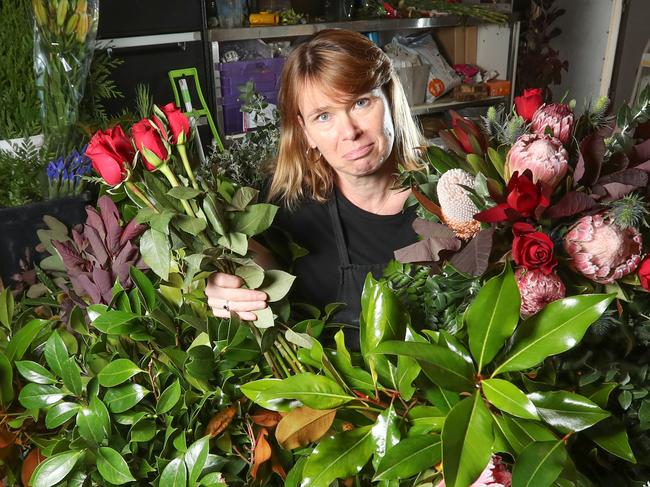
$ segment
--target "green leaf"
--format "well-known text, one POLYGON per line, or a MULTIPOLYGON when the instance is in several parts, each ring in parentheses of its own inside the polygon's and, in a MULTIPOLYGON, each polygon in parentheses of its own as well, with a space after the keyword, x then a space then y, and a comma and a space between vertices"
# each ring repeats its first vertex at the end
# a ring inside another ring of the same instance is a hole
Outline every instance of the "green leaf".
POLYGON ((171 252, 167 236, 161 232, 150 228, 144 232, 139 243, 140 251, 144 261, 152 270, 157 275, 163 280, 167 280, 169 274, 171 258, 171 252))
POLYGON ((218 203, 214 195, 208 194, 204 200, 203 205, 203 209, 206 216, 213 230, 218 234, 222 236, 226 234, 223 217, 220 210, 218 203))
POLYGON ((270 204, 262 203, 248 206, 245 211, 236 214, 233 228, 235 232, 240 232, 250 237, 261 233, 269 228, 276 214, 278 207, 270 204))
POLYGON ((45 368, 36 362, 28 361, 17 361, 15 364, 18 371, 25 379, 31 382, 39 384, 55 384, 57 379, 45 368))
POLYGON ((53 429, 62 425, 76 415, 80 407, 78 404, 69 402, 63 402, 56 405, 48 410, 45 419, 45 424, 48 429, 53 429))
POLYGON ((65 345, 59 333, 55 330, 50 336, 45 345, 44 355, 48 365, 49 365, 50 369, 60 377, 62 376, 63 364, 68 360, 68 353, 65 345))
POLYGON ((102 369, 98 375, 98 379, 101 386, 106 387, 113 387, 121 384, 135 375, 144 371, 129 359, 118 359, 111 362, 102 369))
MULTIPOLYGON (((95 328, 101 332, 106 334, 121 335, 128 334, 136 328, 135 324, 129 323, 135 319, 140 317, 137 314, 125 311, 115 310, 110 310, 97 315, 92 319, 92 323, 95 328)), ((90 312, 94 311, 92 306, 89 307, 90 312)))
POLYGON ((14 301, 12 291, 10 288, 5 288, 0 294, 0 324, 4 325, 7 329, 11 330, 11 323, 13 318, 14 308, 14 301))
POLYGON ((610 416, 610 413, 602 409, 585 397, 577 394, 565 391, 551 391, 547 392, 535 392, 528 395, 529 398, 533 403, 537 409, 540 416, 546 423, 564 432, 571 431, 576 432, 588 428, 610 416))
POLYGON ((262 285, 258 290, 265 292, 268 296, 268 302, 276 302, 286 296, 290 289, 296 277, 284 271, 276 270, 270 270, 265 272, 264 280, 262 285))
POLYGON ((365 426, 338 434, 321 441, 314 449, 308 459, 303 471, 303 481, 300 487, 328 487, 332 481, 338 478, 345 478, 356 475, 370 459, 374 449, 374 444, 372 436, 372 426, 365 426))
POLYGON ((38 408, 43 408, 55 404, 63 398, 64 396, 63 392, 58 388, 54 386, 29 383, 21 389, 19 396, 20 403, 27 409, 38 408))
POLYGON ((131 442, 147 442, 154 438, 157 432, 155 421, 151 419, 144 419, 134 424, 131 430, 131 442))
POLYGON ((247 384, 240 389, 250 399, 271 409, 277 410, 276 403, 281 403, 285 400, 296 400, 313 409, 334 409, 354 399, 353 397, 346 395, 345 391, 338 384, 328 377, 316 375, 312 373, 303 373, 280 380, 272 380, 264 379, 247 384))
POLYGON ((97 468, 101 476, 108 482, 112 484, 119 485, 137 480, 132 475, 126 462, 122 456, 118 452, 111 448, 107 447, 100 447, 97 452, 97 468))
POLYGON ((167 487, 186 487, 187 481, 187 472, 185 464, 181 458, 175 458, 166 466, 161 475, 159 485, 167 487))
POLYGON ((542 362, 546 357, 564 352, 572 348, 581 340, 589 326, 597 320, 606 310, 615 295, 593 294, 586 294, 566 298, 549 303, 543 310, 521 324, 513 338, 514 342, 503 363, 497 367, 492 376, 505 372, 524 370, 535 366, 542 362))
POLYGON ((248 249, 248 237, 243 233, 237 232, 233 232, 220 237, 217 242, 219 244, 235 253, 243 256, 247 253, 248 249))
POLYGON ((607 408, 608 401, 612 391, 620 385, 617 383, 613 382, 611 383, 605 383, 597 389, 586 396, 587 397, 603 409, 607 408))
POLYGON ((472 484, 479 476, 489 462, 493 440, 492 420, 489 412, 477 390, 471 398, 467 398, 459 402, 451 411, 446 418, 442 433, 442 447, 443 469, 445 476, 445 484, 450 487, 465 487, 472 484))
POLYGON ((561 473, 565 466, 567 458, 567 453, 564 446, 564 442, 561 438, 559 441, 537 442, 531 443, 519 454, 513 470, 512 481, 512 487, 544 487, 551 486, 561 473))
POLYGON ((301 482, 303 475, 304 467, 308 459, 307 457, 300 457, 296 462, 288 473, 285 480, 284 487, 300 487, 301 482))
POLYGON ((392 448, 399 443, 401 436, 398 423, 398 416, 395 411, 394 407, 392 404, 380 414, 372 428, 372 435, 374 443, 373 466, 376 468, 379 463, 392 448))
POLYGON ((0 404, 7 406, 14 399, 13 378, 13 368, 11 363, 4 354, 0 351, 0 377, 3 377, 0 381, 0 404))
POLYGON ((74 357, 69 357, 63 364, 62 373, 62 377, 65 387, 77 397, 81 396, 83 388, 80 369, 77 364, 74 357))
POLYGON ((57 454, 48 458, 36 468, 33 474, 31 483, 32 487, 51 487, 57 484, 61 481, 72 471, 79 459, 85 452, 85 450, 69 451, 57 454))
POLYGON ((270 328, 274 326, 274 316, 273 312, 271 308, 267 306, 267 307, 260 310, 256 310, 254 313, 257 318, 253 323, 257 328, 262 329, 270 328))
POLYGON ((502 274, 489 280, 481 289, 466 311, 464 317, 468 329, 470 350, 478 365, 479 373, 496 355, 514 331, 519 321, 520 303, 519 291, 511 267, 507 264, 502 274))
POLYGON ((167 195, 180 200, 190 200, 196 197, 201 194, 200 190, 194 188, 181 186, 176 186, 167 191, 167 195))
POLYGON ((177 215, 174 220, 176 225, 182 230, 194 236, 198 236, 200 232, 204 231, 207 227, 207 223, 205 219, 192 217, 188 215, 177 215))
POLYGON ((630 446, 625 426, 618 420, 614 417, 606 419, 585 431, 586 435, 599 446, 610 453, 631 463, 636 463, 636 458, 630 446))
POLYGON ((539 420, 535 406, 525 394, 513 384, 507 381, 499 379, 488 379, 481 382, 483 392, 490 403, 499 409, 512 415, 526 419, 539 420))
POLYGON ((150 391, 138 384, 125 384, 119 387, 109 389, 104 396, 104 401, 112 413, 122 413, 130 409, 141 401, 150 391))
POLYGON ((136 267, 132 266, 129 271, 132 281, 138 289, 144 300, 145 305, 150 312, 156 307, 156 292, 152 283, 144 273, 136 267))
POLYGON ((251 202, 253 202, 259 193, 259 191, 253 188, 247 187, 238 188, 234 195, 230 204, 232 207, 242 212, 251 202))
POLYGON ((256 289, 261 286, 265 278, 265 274, 264 269, 259 266, 255 264, 247 265, 240 266, 236 269, 235 274, 240 277, 245 281, 246 286, 250 289, 256 289))
POLYGON ((7 345, 6 352, 7 358, 10 362, 20 360, 24 357, 23 356, 39 332, 45 328, 48 322, 47 320, 35 319, 30 321, 15 333, 7 345))
POLYGON ((345 336, 343 331, 338 331, 335 336, 336 347, 337 351, 328 353, 328 357, 336 369, 343 377, 347 384, 353 389, 369 394, 374 392, 374 384, 371 375, 361 367, 353 367, 350 354, 345 345, 345 336))
POLYGON ((431 406, 416 406, 409 410, 408 416, 411 423, 411 427, 409 431, 409 436, 415 436, 434 432, 438 433, 442 431, 442 429, 446 415, 446 412, 444 412, 437 407, 431 406))
POLYGON ((508 414, 498 415, 493 414, 494 425, 494 429, 512 448, 509 452, 513 454, 519 454, 527 446, 531 443, 537 441, 554 441, 558 438, 543 424, 538 421, 521 419, 510 416, 508 414))
POLYGON ((179 381, 177 379, 161 393, 158 403, 156 407, 156 412, 159 414, 163 414, 167 412, 173 408, 178 402, 180 398, 181 394, 181 389, 179 381))
POLYGON ((192 444, 185 453, 183 458, 189 472, 189 482, 191 486, 196 483, 206 463, 209 451, 209 436, 205 436, 192 444))
POLYGON ((378 345, 373 352, 377 354, 396 354, 411 357, 417 360, 426 376, 433 382, 443 388, 459 392, 470 391, 475 388, 473 366, 467 362, 459 355, 444 347, 427 343, 395 341, 387 341, 378 345))
POLYGON ((95 396, 90 399, 89 407, 82 407, 77 414, 77 425, 80 435, 86 440, 92 443, 99 444, 103 441, 108 438, 110 431, 110 419, 108 411, 102 401, 95 396))
POLYGON ((423 435, 404 438, 395 446, 388 451, 377 467, 374 481, 401 479, 405 479, 416 475, 437 464, 440 460, 442 455, 441 448, 441 439, 439 435, 423 435))

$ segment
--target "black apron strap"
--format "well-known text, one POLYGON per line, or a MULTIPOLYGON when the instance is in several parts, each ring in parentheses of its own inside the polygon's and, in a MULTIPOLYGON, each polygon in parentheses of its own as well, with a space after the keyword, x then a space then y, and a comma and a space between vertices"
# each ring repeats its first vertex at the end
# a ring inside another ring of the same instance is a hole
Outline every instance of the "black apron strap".
POLYGON ((340 266, 349 266, 351 263, 345 240, 338 209, 337 196, 337 192, 335 189, 328 201, 328 206, 330 217, 332 223, 339 259, 340 266))

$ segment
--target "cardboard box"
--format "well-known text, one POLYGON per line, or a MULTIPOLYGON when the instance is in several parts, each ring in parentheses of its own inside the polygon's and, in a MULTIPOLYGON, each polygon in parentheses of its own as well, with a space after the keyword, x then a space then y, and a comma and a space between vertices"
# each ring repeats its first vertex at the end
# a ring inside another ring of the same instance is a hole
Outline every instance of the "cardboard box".
POLYGON ((491 80, 486 83, 488 87, 490 97, 499 96, 508 96, 511 91, 511 85, 510 81, 506 80, 491 80))
POLYGON ((442 53, 452 66, 455 64, 477 64, 477 50, 478 26, 458 26, 460 27, 441 28, 435 30, 434 36, 442 53))

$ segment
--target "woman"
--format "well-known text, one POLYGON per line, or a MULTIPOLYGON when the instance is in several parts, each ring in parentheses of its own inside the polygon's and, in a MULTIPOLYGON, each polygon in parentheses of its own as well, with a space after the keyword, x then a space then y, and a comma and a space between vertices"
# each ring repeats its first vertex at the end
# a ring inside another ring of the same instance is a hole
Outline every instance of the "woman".
MULTIPOLYGON (((284 66, 279 97, 281 128, 278 157, 273 167, 269 198, 282 206, 275 223, 310 253, 295 262, 294 272, 297 278, 292 291, 294 301, 304 301, 319 307, 331 302, 343 302, 348 306, 336 315, 336 320, 354 326, 358 324, 361 291, 368 271, 378 278, 395 250, 415 242, 417 238, 411 227, 415 214, 413 208, 403 210, 410 191, 394 188, 398 164, 412 170, 418 166, 417 147, 422 146, 422 138, 411 116, 403 90, 389 59, 383 51, 361 34, 343 30, 324 30, 293 50, 284 66)), ((266 306, 266 295, 262 292, 240 288, 243 281, 234 275, 214 274, 205 290, 215 316, 228 317, 232 309, 244 320, 255 320, 254 312, 266 306)))

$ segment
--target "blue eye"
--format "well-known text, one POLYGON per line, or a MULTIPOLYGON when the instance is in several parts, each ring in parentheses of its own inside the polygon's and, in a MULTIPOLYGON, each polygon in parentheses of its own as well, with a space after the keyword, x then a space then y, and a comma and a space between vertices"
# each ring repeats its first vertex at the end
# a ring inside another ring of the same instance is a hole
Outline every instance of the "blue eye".
POLYGON ((355 107, 360 108, 362 108, 368 105, 370 101, 368 98, 364 98, 357 100, 355 103, 355 107))
POLYGON ((328 113, 322 113, 317 116, 317 121, 324 122, 328 121, 330 116, 328 113))

